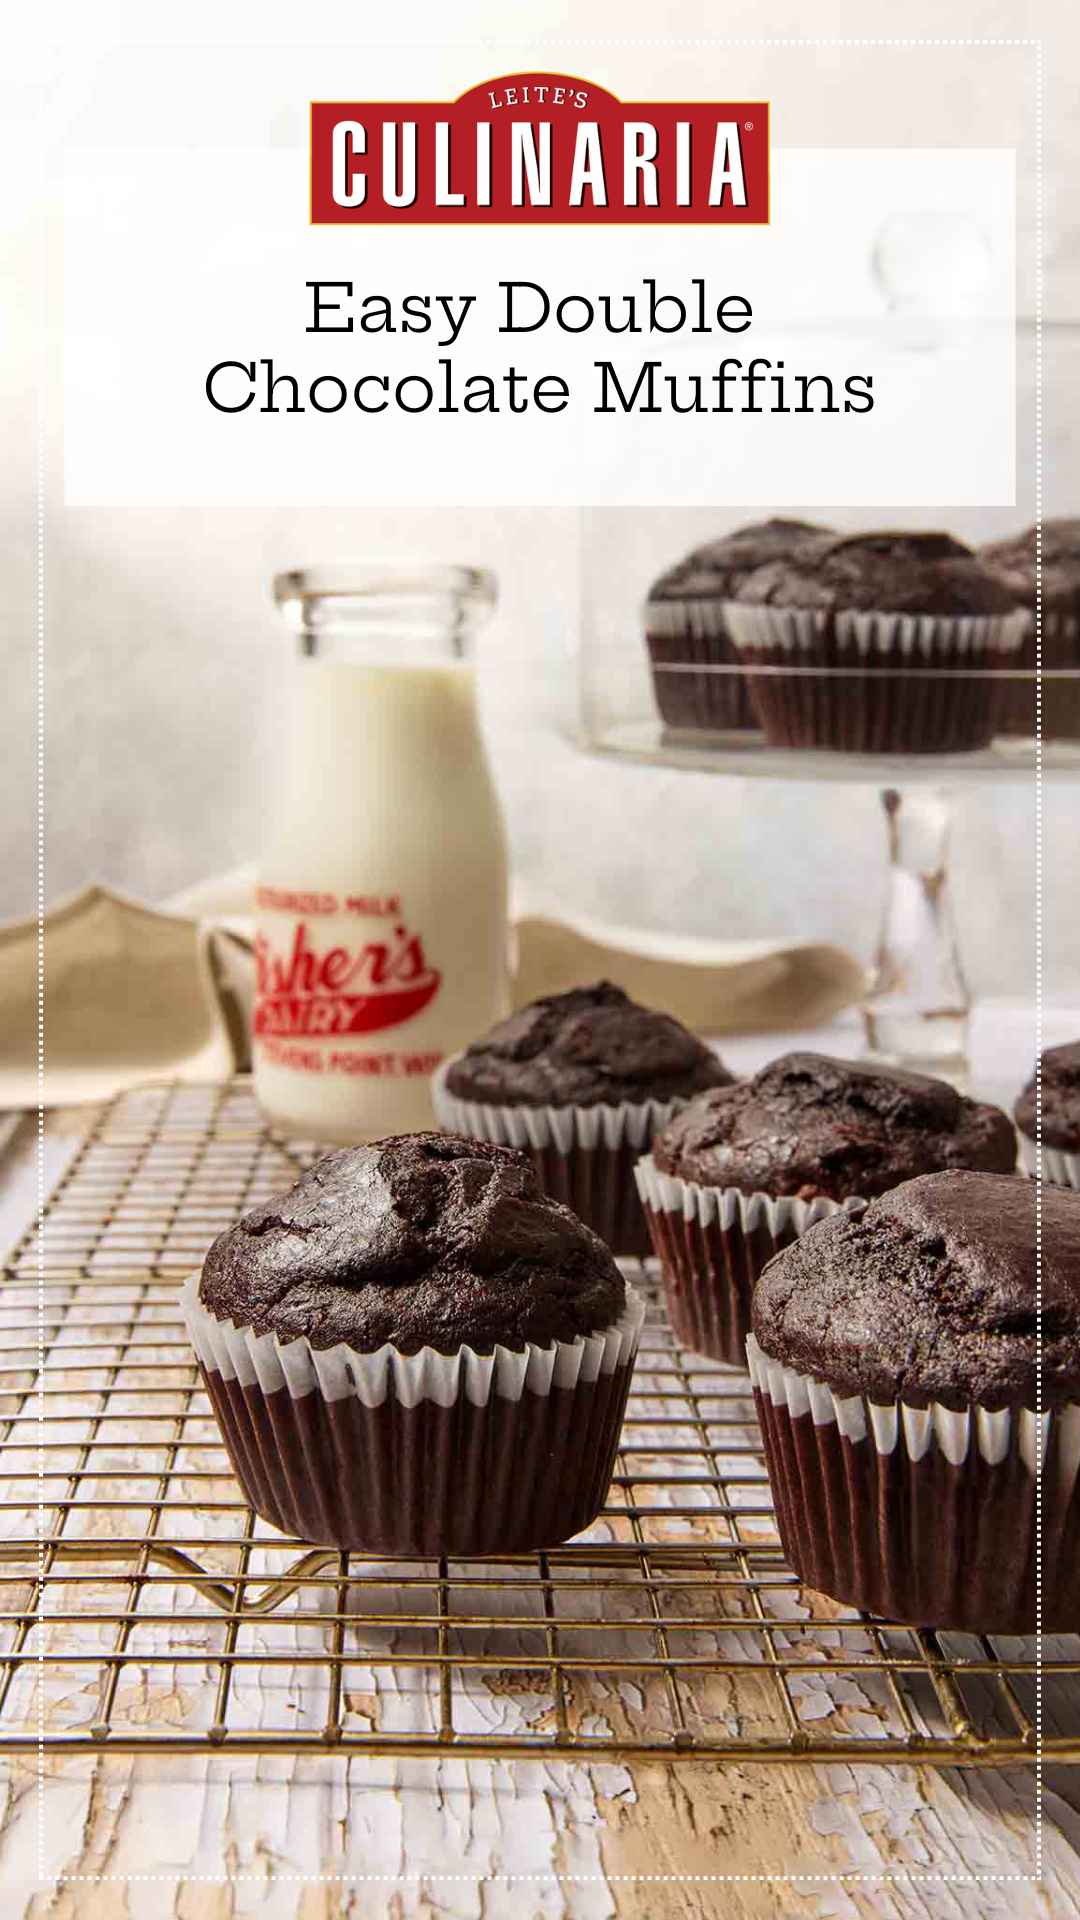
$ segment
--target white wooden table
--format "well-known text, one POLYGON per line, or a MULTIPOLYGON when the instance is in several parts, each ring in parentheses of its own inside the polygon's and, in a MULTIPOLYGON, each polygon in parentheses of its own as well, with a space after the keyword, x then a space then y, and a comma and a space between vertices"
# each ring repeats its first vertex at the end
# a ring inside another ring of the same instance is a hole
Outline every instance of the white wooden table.
MULTIPOLYGON (((656 1920, 701 1914, 926 1915, 1080 1915, 1080 1768, 1049 1771, 1044 1790, 1043 1885, 1035 1885, 1034 1783, 1031 1770, 975 1771, 912 1766, 644 1764, 268 1755, 126 1755, 99 1754, 0 1761, 0 1911, 6 1920, 82 1915, 98 1920, 218 1919, 388 1915, 636 1916, 656 1920)), ((33 1211, 36 1189, 33 1124, 8 1127, 0 1237, 10 1245, 33 1211)), ((85 1112, 50 1115, 44 1148, 49 1181, 64 1166, 88 1121, 85 1112)), ((514 1724, 529 1706, 511 1685, 475 1708, 514 1724)), ((184 1719, 184 1688, 178 1681, 174 1698, 154 1702, 156 1713, 184 1719)), ((283 1684, 273 1668, 254 1687, 283 1684)))

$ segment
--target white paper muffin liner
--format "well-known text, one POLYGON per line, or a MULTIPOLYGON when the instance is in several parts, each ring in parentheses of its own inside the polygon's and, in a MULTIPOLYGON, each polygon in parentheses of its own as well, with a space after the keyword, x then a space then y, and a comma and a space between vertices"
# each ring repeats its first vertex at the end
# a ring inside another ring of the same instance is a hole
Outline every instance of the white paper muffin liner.
MULTIPOLYGON (((1042 620, 1042 658, 1043 674, 1041 708, 1043 739, 1074 740, 1080 738, 1080 619, 1076 612, 1044 606, 1042 620), (1053 675, 1064 670, 1070 677, 1058 679, 1053 675)), ((1034 677, 1003 681, 995 714, 995 730, 1007 736, 1033 738, 1036 732, 1036 687, 1034 677)), ((1016 658, 1008 663, 1035 675, 1037 664, 1037 647, 1034 614, 1027 609, 1021 609, 1022 643, 1016 658)))
POLYGON ((839 1396, 824 1382, 765 1355, 752 1333, 746 1340, 747 1363, 752 1385, 793 1419, 809 1413, 817 1427, 833 1424, 846 1440, 856 1443, 868 1438, 878 1454, 890 1454, 900 1447, 912 1462, 919 1462, 935 1445, 954 1467, 963 1464, 973 1446, 986 1463, 999 1464, 1015 1449, 1033 1477, 1036 1472, 1041 1448, 1045 1452, 1052 1426, 1057 1426, 1061 1484, 1072 1488, 1080 1468, 1080 1404, 1038 1413, 1026 1408, 989 1409, 980 1405, 955 1410, 935 1401, 921 1408, 900 1401, 878 1404, 863 1396, 839 1396))
POLYGON ((628 1365, 636 1353, 645 1310, 643 1301, 627 1283, 625 1311, 609 1330, 542 1347, 528 1342, 520 1352, 498 1345, 486 1356, 464 1345, 451 1356, 426 1347, 414 1354, 404 1354, 389 1343, 370 1353, 360 1353, 342 1342, 328 1349, 314 1348, 304 1336, 282 1343, 275 1332, 261 1335, 211 1314, 198 1298, 198 1274, 187 1279, 182 1294, 182 1310, 195 1353, 205 1369, 268 1395, 286 1389, 294 1400, 317 1390, 329 1402, 352 1396, 370 1408, 381 1406, 389 1396, 406 1408, 428 1399, 446 1408, 464 1395, 474 1406, 485 1406, 493 1395, 518 1401, 526 1391, 545 1395, 555 1388, 570 1389, 628 1365))
POLYGON ((1035 1622, 1036 1473, 1042 1460, 1043 1514, 1043 1617, 1046 1632, 1080 1630, 1080 1405, 1072 1403, 1037 1414, 1029 1409, 875 1403, 863 1395, 838 1395, 823 1381, 767 1356, 751 1333, 745 1347, 761 1423, 778 1527, 786 1555, 802 1581, 833 1598, 900 1622, 975 1632, 1031 1633, 1035 1622))
POLYGON ((589 1152, 603 1146, 611 1150, 626 1145, 638 1151, 686 1102, 681 1100, 584 1106, 556 1106, 494 1105, 468 1101, 455 1096, 446 1086, 447 1073, 464 1056, 456 1055, 441 1063, 432 1080, 433 1102, 439 1123, 447 1130, 521 1149, 542 1149, 552 1146, 565 1155, 580 1146, 589 1152))
POLYGON ((932 666, 934 654, 946 651, 961 661, 988 652, 999 656, 998 665, 1022 646, 1025 616, 1010 615, 949 617, 891 613, 880 611, 822 611, 728 601, 724 608, 727 624, 738 649, 751 653, 779 648, 792 655, 814 652, 827 632, 835 641, 838 651, 849 655, 852 666, 880 666, 898 653, 904 664, 932 666))
POLYGON ((545 1347, 528 1342, 520 1353, 499 1345, 487 1356, 465 1346, 450 1356, 426 1348, 410 1356, 389 1345, 361 1354, 343 1343, 319 1350, 303 1337, 285 1342, 217 1317, 199 1302, 197 1274, 183 1287, 182 1310, 233 1467, 250 1504, 275 1527, 298 1538, 391 1557, 531 1551, 564 1540, 591 1523, 606 1497, 643 1321, 645 1303, 628 1285, 621 1317, 608 1329, 545 1347))
POLYGON ((646 600, 644 607, 644 624, 649 635, 678 640, 689 634, 712 640, 727 638, 723 597, 687 597, 676 600, 646 600))
MULTIPOLYGON (((1080 1191, 1080 1153, 1072 1153, 1043 1144, 1042 1151, 1042 1179, 1051 1184, 1080 1191)), ((1038 1172, 1039 1150, 1034 1141, 1019 1133, 1019 1151, 1021 1167, 1029 1177, 1034 1178, 1038 1172)))
POLYGON ((443 1062, 432 1079, 432 1098, 438 1124, 446 1130, 523 1150, 531 1155, 540 1181, 550 1196, 571 1207, 617 1255, 645 1257, 651 1248, 634 1178, 635 1160, 662 1127, 687 1103, 684 1099, 612 1105, 532 1107, 471 1102, 454 1096, 446 1086, 447 1075, 460 1055, 443 1062))
POLYGON ((637 1160, 635 1175, 653 1246, 659 1259, 671 1323, 678 1339, 691 1349, 734 1366, 743 1367, 753 1286, 767 1261, 816 1222, 838 1211, 861 1212, 867 1201, 854 1198, 839 1202, 823 1197, 808 1200, 701 1185, 661 1171, 650 1154, 637 1160))
POLYGON ((722 731, 755 729, 757 724, 744 675, 740 670, 725 619, 723 600, 716 597, 670 601, 648 600, 644 609, 645 635, 657 705, 666 727, 681 731, 722 731))
POLYGON ((729 600, 724 613, 739 657, 747 667, 750 696, 771 745, 859 752, 942 752, 975 750, 990 743, 1001 691, 993 673, 1018 658, 1024 632, 1023 615, 945 617, 870 611, 832 611, 751 605, 729 600))

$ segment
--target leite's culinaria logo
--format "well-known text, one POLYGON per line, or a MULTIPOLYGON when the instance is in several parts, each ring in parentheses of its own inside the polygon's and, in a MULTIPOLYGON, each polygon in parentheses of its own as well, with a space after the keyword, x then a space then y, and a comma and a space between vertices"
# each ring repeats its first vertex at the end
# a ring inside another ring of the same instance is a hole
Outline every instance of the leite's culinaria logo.
POLYGON ((306 920, 296 921, 288 950, 277 952, 263 932, 257 936, 255 946, 257 978, 253 1025, 256 1035, 330 1037, 370 1033, 397 1026, 419 1014, 434 999, 441 983, 441 973, 427 964, 421 939, 399 923, 386 940, 370 941, 351 947, 340 945, 319 946, 312 938, 306 920))
POLYGON ((557 73, 522 73, 484 82, 452 102, 314 102, 311 109, 311 221, 316 224, 500 223, 579 224, 765 224, 769 218, 769 110, 766 102, 625 102, 590 82, 557 73))

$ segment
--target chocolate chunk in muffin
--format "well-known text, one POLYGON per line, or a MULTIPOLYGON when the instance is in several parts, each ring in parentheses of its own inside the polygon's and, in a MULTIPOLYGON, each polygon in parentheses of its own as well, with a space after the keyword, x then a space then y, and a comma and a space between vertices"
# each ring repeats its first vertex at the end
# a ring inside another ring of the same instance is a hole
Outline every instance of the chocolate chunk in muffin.
MULTIPOLYGON (((1070 1152, 1080 1151, 1080 1041, 1045 1050, 1040 1058, 1042 1091, 1042 1140, 1044 1145, 1070 1152)), ((1036 1137, 1036 1085, 1034 1075, 1017 1100, 1015 1108, 1016 1123, 1023 1134, 1033 1142, 1036 1137)))
MULTIPOLYGON (((865 1394, 872 1402, 987 1407, 1036 1406, 1037 1351, 1035 1193, 1030 1183, 1012 1176, 950 1171, 916 1178, 874 1201, 859 1217, 840 1212, 819 1223, 770 1262, 758 1282, 752 1308, 753 1333, 763 1354, 825 1382, 839 1395, 865 1394)), ((1042 1194, 1043 1405, 1080 1399, 1080 1196, 1049 1187, 1042 1194)))
POLYGON ((477 1352, 570 1340, 614 1325, 624 1306, 625 1283, 607 1248, 569 1209, 544 1196, 528 1158, 514 1150, 446 1134, 404 1135, 330 1154, 313 1165, 289 1192, 252 1210, 213 1243, 203 1269, 198 1300, 216 1317, 286 1341, 303 1336, 318 1350, 343 1342, 364 1354, 389 1343, 407 1355, 428 1346, 448 1355, 466 1344, 477 1352))
POLYGON ((780 1057, 748 1081, 702 1094, 674 1117, 654 1140, 653 1159, 660 1170, 697 1184, 806 1199, 872 1197, 918 1174, 953 1167, 1009 1172, 1015 1164, 1015 1138, 1008 1117, 995 1107, 967 1100, 945 1081, 899 1070, 800 1051, 780 1057))
POLYGON ((750 523, 697 548, 663 573, 650 589, 647 610, 654 603, 710 598, 729 599, 745 576, 765 564, 806 548, 814 549, 836 537, 827 529, 802 520, 774 517, 762 522, 750 523))
POLYGON ((638 1005, 614 984, 601 983, 542 998, 513 1014, 468 1048, 447 1072, 446 1085, 451 1094, 464 1101, 513 1106, 586 1107, 669 1100, 692 1095, 705 1087, 730 1084, 733 1078, 709 1048, 672 1017, 638 1005))
POLYGON ((882 532, 854 534, 793 552, 746 575, 732 594, 740 602, 835 612, 847 610, 921 614, 948 617, 1006 614, 1014 607, 1013 596, 967 546, 942 532, 882 532))

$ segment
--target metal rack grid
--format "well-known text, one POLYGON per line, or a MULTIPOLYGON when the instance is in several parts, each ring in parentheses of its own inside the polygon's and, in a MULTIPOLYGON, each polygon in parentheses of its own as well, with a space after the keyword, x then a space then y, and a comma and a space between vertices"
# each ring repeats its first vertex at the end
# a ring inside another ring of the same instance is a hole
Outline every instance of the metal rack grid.
MULTIPOLYGON (((996 1767, 1034 1755, 1035 1646, 921 1632, 875 1622, 800 1589, 780 1555, 747 1380, 677 1348, 648 1275, 652 1303, 609 1506, 588 1535, 552 1552, 490 1562, 384 1563, 284 1541, 246 1508, 233 1481, 177 1313, 177 1286, 218 1231, 249 1205, 287 1184, 310 1155, 267 1134, 243 1079, 218 1087, 153 1086, 118 1098, 92 1125, 34 1229, 12 1251, 0 1298, 0 1748, 56 1751, 217 1751, 611 1758, 910 1761, 996 1767)), ((1080 1761, 1080 1638, 1045 1643, 1044 1750, 1047 1759, 1080 1761)))

